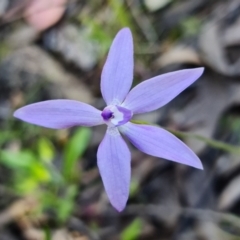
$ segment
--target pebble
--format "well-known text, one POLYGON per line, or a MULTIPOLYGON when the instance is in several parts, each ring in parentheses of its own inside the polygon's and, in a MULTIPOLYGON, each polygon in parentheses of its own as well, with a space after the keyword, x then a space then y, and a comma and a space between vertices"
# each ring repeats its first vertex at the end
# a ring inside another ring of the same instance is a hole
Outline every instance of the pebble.
POLYGON ((67 25, 60 28, 51 30, 44 35, 44 46, 53 52, 58 54, 62 56, 65 61, 69 63, 72 63, 81 69, 86 71, 90 70, 97 64, 99 56, 98 46, 95 42, 91 40, 88 33, 85 29, 77 27, 73 25, 67 25))

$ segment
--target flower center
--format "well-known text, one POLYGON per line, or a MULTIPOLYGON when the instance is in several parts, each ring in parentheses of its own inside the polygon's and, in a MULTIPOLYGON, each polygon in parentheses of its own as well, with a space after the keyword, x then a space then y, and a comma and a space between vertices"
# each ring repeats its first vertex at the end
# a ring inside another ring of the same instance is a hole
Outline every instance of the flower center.
POLYGON ((101 114, 103 118, 103 119, 107 125, 119 126, 124 124, 128 122, 132 117, 132 112, 129 110, 120 106, 112 105, 108 105, 110 106, 105 107, 102 112, 101 114))

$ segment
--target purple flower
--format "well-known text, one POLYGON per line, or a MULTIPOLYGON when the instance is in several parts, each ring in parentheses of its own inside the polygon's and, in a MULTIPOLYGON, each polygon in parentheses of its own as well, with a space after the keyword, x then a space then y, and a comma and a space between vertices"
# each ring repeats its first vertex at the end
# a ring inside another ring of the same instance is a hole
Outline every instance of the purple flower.
POLYGON ((141 124, 136 124, 130 121, 133 115, 152 111, 161 107, 169 102, 201 76, 204 69, 200 68, 182 70, 169 73, 158 76, 145 81, 136 86, 129 92, 132 84, 133 76, 133 42, 131 33, 128 28, 123 28, 116 36, 111 47, 101 75, 101 91, 107 106, 101 111, 87 104, 72 100, 51 100, 28 105, 17 110, 14 114, 15 117, 27 122, 48 128, 61 129, 79 125, 89 127, 103 124, 107 124, 107 131, 98 149, 97 156, 97 162, 106 192, 111 203, 118 211, 122 211, 126 204, 129 194, 130 178, 131 172, 130 168, 131 154, 121 134, 125 135, 136 148, 143 152, 153 156, 166 159, 201 169, 203 168, 201 162, 191 149, 169 132, 159 127, 141 124))

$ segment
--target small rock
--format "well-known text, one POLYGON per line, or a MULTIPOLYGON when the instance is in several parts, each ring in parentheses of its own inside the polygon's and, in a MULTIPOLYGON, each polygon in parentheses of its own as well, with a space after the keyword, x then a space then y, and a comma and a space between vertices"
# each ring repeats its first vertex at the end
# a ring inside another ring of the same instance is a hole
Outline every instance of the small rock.
POLYGON ((57 29, 53 29, 44 35, 44 44, 47 48, 56 53, 61 55, 65 61, 73 63, 78 67, 84 70, 89 70, 93 68, 96 64, 98 60, 99 53, 97 44, 90 40, 88 33, 85 29, 79 29, 73 25, 68 25, 57 29))
POLYGON ((0 99, 0 120, 7 120, 11 114, 11 107, 8 101, 1 101, 0 99))
POLYGON ((169 4, 172 0, 144 0, 144 3, 147 8, 150 12, 153 12, 158 10, 164 7, 169 4))
POLYGON ((8 0, 1 0, 0 3, 0 17, 4 14, 8 6, 9 2, 8 0))

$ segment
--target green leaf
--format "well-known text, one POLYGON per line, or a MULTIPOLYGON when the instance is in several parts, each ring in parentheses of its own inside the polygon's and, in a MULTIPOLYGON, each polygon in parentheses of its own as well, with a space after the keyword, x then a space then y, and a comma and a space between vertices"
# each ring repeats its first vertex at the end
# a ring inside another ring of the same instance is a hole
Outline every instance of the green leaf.
POLYGON ((51 181, 51 174, 48 168, 41 162, 39 160, 32 152, 27 150, 18 152, 14 152, 3 150, 0 156, 0 162, 4 165, 13 170, 12 177, 12 184, 14 189, 20 194, 24 194, 24 193, 28 194, 34 191, 39 188, 42 184, 51 181))
POLYGON ((74 200, 76 196, 77 192, 77 187, 74 185, 70 185, 67 190, 66 195, 63 200, 62 198, 60 202, 59 200, 59 205, 58 218, 60 222, 65 222, 70 216, 74 208, 74 204, 75 204, 74 200))
POLYGON ((124 2, 123 0, 117 0, 119 1, 113 0, 108 0, 109 5, 111 8, 114 14, 115 14, 116 24, 120 24, 122 26, 130 26, 128 27, 133 28, 129 12, 128 11, 129 9, 125 7, 124 2))
POLYGON ((139 186, 140 188, 139 183, 140 182, 136 181, 137 180, 133 178, 131 181, 130 187, 130 191, 129 195, 130 197, 134 197, 137 193, 139 190, 139 186))
POLYGON ((64 150, 64 157, 63 170, 63 174, 66 178, 67 179, 73 179, 76 174, 76 163, 79 158, 81 158, 87 147, 90 141, 91 135, 91 129, 89 128, 84 128, 82 127, 77 130, 71 138, 67 144, 64 150))
POLYGON ((23 195, 29 194, 33 192, 38 189, 39 185, 38 181, 35 180, 35 179, 27 177, 24 178, 23 175, 21 178, 21 175, 19 179, 17 178, 15 182, 14 187, 15 190, 18 194, 23 195))
POLYGON ((51 232, 49 227, 47 226, 46 226, 43 228, 45 236, 44 239, 47 240, 51 240, 51 232))
POLYGON ((198 34, 201 26, 201 19, 198 18, 193 16, 194 17, 190 17, 183 20, 182 21, 180 24, 184 36, 187 37, 193 36, 198 34))
POLYGON ((90 30, 89 37, 92 41, 96 41, 101 43, 99 46, 99 57, 105 57, 105 56, 109 49, 111 45, 112 41, 112 36, 106 31, 104 31, 104 29, 100 22, 88 15, 85 16, 81 14, 81 21, 86 27, 86 28, 90 30))
POLYGON ((30 167, 35 161, 36 158, 35 157, 33 153, 29 151, 13 152, 5 150, 2 150, 1 153, 0 158, 0 162, 6 166, 13 169, 17 169, 19 170, 25 168, 25 169, 30 167))
POLYGON ((51 179, 51 174, 49 169, 45 166, 39 162, 36 162, 30 166, 30 170, 29 174, 33 175, 31 177, 36 180, 36 181, 40 183, 45 182, 49 182, 51 179))
POLYGON ((41 138, 38 140, 37 147, 38 153, 40 157, 41 160, 47 163, 51 162, 53 159, 55 154, 55 150, 53 145, 51 141, 46 138, 41 138))
POLYGON ((142 226, 142 222, 140 218, 136 218, 129 226, 127 226, 121 234, 121 238, 119 239, 124 240, 136 240, 139 236, 141 234, 142 226))
POLYGON ((77 194, 77 186, 73 184, 71 186, 70 183, 67 187, 66 185, 64 189, 58 189, 61 191, 57 191, 62 195, 60 195, 56 192, 55 192, 50 189, 45 189, 45 191, 41 194, 40 199, 40 203, 41 205, 39 210, 42 212, 48 210, 52 211, 56 217, 56 220, 58 223, 62 223, 69 219, 74 208, 75 202, 75 198, 77 194))

